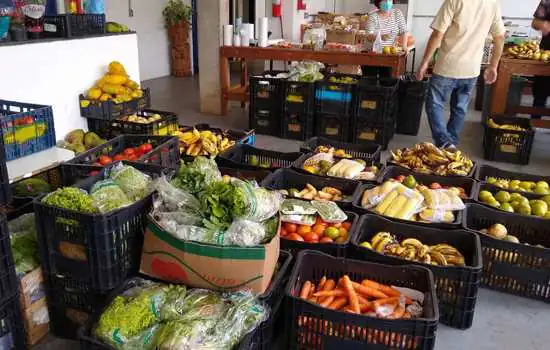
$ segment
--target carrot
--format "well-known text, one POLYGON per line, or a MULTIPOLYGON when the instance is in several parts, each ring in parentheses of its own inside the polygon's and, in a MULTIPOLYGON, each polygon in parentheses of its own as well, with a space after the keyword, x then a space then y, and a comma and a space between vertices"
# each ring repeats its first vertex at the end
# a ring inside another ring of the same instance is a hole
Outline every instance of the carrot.
POLYGON ((360 305, 362 304, 366 304, 370 302, 360 294, 357 294, 357 297, 360 305))
POLYGON ((312 284, 310 281, 306 281, 303 285, 300 294, 300 298, 303 299, 308 299, 310 292, 312 288, 312 284))
POLYGON ((333 310, 337 310, 343 307, 348 304, 348 299, 345 297, 337 297, 328 307, 328 308, 333 310))
POLYGON ((318 303, 318 298, 313 296, 311 298, 310 296, 307 300, 313 303, 317 303, 316 304, 318 303))
POLYGON ((325 284, 327 280, 326 276, 323 276, 318 285, 318 289, 320 290, 324 290, 324 284, 325 284))
POLYGON ((393 287, 381 284, 375 281, 364 279, 361 283, 361 285, 378 290, 390 297, 399 296, 401 295, 401 293, 393 287))
POLYGON ((345 287, 348 294, 349 302, 351 310, 353 310, 355 314, 356 313, 360 313, 359 301, 358 300, 356 292, 353 286, 351 281, 347 275, 346 274, 343 278, 343 283, 345 287))
POLYGON ((336 285, 336 282, 332 279, 328 279, 330 280, 327 280, 324 286, 323 291, 330 291, 334 289, 336 285))
POLYGON ((348 306, 348 307, 343 308, 343 311, 350 313, 354 313, 355 314, 356 312, 348 306))
POLYGON ((327 308, 325 307, 327 307, 334 301, 335 297, 333 296, 327 296, 329 297, 321 298, 320 299, 320 306, 327 308))
POLYGON ((390 316, 387 317, 390 319, 398 319, 402 318, 405 312, 405 308, 403 306, 399 305, 398 305, 394 311, 390 316))
POLYGON ((363 296, 370 297, 377 299, 387 298, 388 296, 385 294, 375 289, 361 285, 361 284, 355 282, 351 282, 353 287, 358 293, 363 294, 363 296))
POLYGON ((347 296, 347 292, 344 290, 338 288, 330 291, 324 291, 318 292, 313 294, 313 296, 318 297, 326 297, 333 296, 338 297, 343 296, 347 296))
POLYGON ((399 301, 399 297, 390 297, 386 298, 380 299, 373 301, 373 305, 374 309, 386 305, 391 305, 393 304, 398 305, 399 301))
POLYGON ((363 313, 367 312, 372 310, 372 303, 370 302, 366 302, 368 303, 360 304, 360 312, 363 313))
MULTIPOLYGON (((334 289, 335 285, 335 281, 331 279, 330 280, 326 280, 324 284, 323 282, 323 288, 319 287, 319 291, 331 291, 334 289)), ((319 297, 319 302, 320 304, 324 304, 324 303, 327 299, 331 297, 331 296, 327 297, 319 297)), ((329 304, 334 300, 334 296, 332 296, 332 298, 329 304)))

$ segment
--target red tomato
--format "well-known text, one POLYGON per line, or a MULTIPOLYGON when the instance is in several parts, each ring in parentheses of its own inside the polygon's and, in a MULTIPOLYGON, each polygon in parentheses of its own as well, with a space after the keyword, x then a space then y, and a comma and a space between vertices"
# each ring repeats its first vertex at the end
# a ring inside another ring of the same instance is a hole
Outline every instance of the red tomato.
POLYGON ((312 232, 303 236, 304 240, 309 243, 318 243, 319 241, 319 235, 313 232, 312 232))
POLYGON ((99 163, 102 165, 107 165, 112 163, 113 161, 113 159, 111 157, 107 156, 100 156, 99 159, 99 163))
POLYGON ((279 232, 279 233, 281 237, 284 237, 289 234, 288 233, 285 229, 286 228, 282 227, 279 232))
POLYGON ((137 155, 135 154, 133 154, 127 157, 128 161, 137 161, 139 159, 137 155))
POLYGON ((297 231, 297 226, 296 224, 288 223, 284 223, 284 227, 286 231, 290 234, 298 232, 297 231))
POLYGON ((343 222, 341 226, 344 228, 348 231, 350 230, 352 224, 350 223, 352 222, 343 222))
POLYGON ((135 152, 133 148, 126 148, 123 152, 124 155, 128 157, 131 155, 135 154, 135 152))
POLYGON ((149 143, 144 143, 146 144, 142 144, 139 148, 140 148, 140 152, 144 154, 150 152, 153 148, 153 146, 149 143))
POLYGON ((100 171, 93 171, 89 173, 89 176, 94 176, 100 173, 98 172, 100 171))
POLYGON ((296 233, 293 233, 286 236, 285 235, 285 239, 287 239, 295 241, 304 241, 304 238, 296 233))
POLYGON ((140 149, 140 147, 135 147, 134 149, 134 153, 139 156, 143 154, 142 153, 140 149))
POLYGON ((342 223, 333 223, 335 224, 331 224, 330 227, 334 227, 338 228, 342 227, 342 223))
POLYGON ((318 241, 321 243, 334 243, 334 241, 329 237, 325 237, 327 236, 323 237, 318 241))
POLYGON ((327 223, 322 220, 320 216, 319 215, 316 219, 316 220, 315 224, 317 225, 318 224, 327 226, 327 223))
POLYGON ((114 156, 114 161, 118 161, 125 160, 126 158, 125 156, 121 154, 118 154, 114 156))

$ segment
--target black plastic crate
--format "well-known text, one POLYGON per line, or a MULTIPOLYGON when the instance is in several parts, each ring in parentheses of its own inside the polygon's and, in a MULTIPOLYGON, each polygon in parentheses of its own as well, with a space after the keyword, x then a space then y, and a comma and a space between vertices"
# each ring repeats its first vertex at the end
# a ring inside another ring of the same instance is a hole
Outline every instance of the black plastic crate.
POLYGON ((79 99, 81 116, 90 119, 113 120, 117 120, 124 116, 127 116, 136 113, 141 110, 151 107, 151 98, 149 89, 143 89, 143 96, 127 102, 117 103, 111 100, 107 101, 94 101, 90 100, 83 95, 79 95, 79 99))
POLYGON ((15 102, 0 99, 0 128, 3 139, 5 154, 5 160, 9 161, 26 156, 54 147, 56 144, 56 140, 52 107, 43 105, 15 102))
POLYGON ((310 113, 300 113, 284 112, 282 123, 281 137, 287 139, 299 140, 303 141, 309 138, 313 135, 315 131, 314 126, 314 115, 310 113))
POLYGON ((361 217, 357 228, 352 236, 351 245, 353 257, 358 259, 396 265, 414 264, 426 267, 433 272, 439 306, 440 322, 455 328, 466 329, 472 326, 475 307, 482 269, 481 246, 479 238, 475 233, 464 230, 456 230, 452 232, 390 221, 377 215, 365 215, 361 217), (466 267, 446 267, 414 262, 397 257, 388 256, 360 246, 361 242, 369 241, 379 232, 388 232, 395 236, 401 241, 407 238, 415 238, 428 245, 448 244, 456 248, 464 256, 466 267))
POLYGON ((350 142, 356 144, 368 144, 375 143, 381 146, 383 150, 387 150, 390 141, 392 140, 395 133, 395 129, 394 124, 374 124, 365 119, 357 118, 353 118, 351 125, 351 135, 350 142))
POLYGON ((523 181, 545 181, 550 183, 550 176, 537 175, 533 174, 529 174, 521 172, 516 172, 503 170, 489 165, 481 164, 477 169, 475 175, 475 179, 482 182, 486 182, 488 177, 493 177, 497 179, 508 179, 513 180, 515 179, 523 181))
POLYGON ((351 222, 352 224, 348 233, 348 238, 345 243, 312 243, 288 240, 282 237, 280 239, 280 243, 281 249, 287 250, 294 255, 301 251, 308 250, 312 250, 322 252, 338 258, 345 258, 347 257, 352 234, 356 227, 359 220, 359 215, 353 212, 346 211, 348 218, 346 221, 351 222))
MULTIPOLYGON (((394 221, 409 224, 428 227, 428 228, 447 229, 456 229, 461 227, 462 223, 462 219, 464 210, 454 211, 453 212, 455 219, 452 223, 432 223, 413 221, 401 219, 385 217, 394 221)), ((355 196, 353 202, 353 210, 358 213, 363 214, 370 214, 379 215, 373 210, 364 208, 361 206, 361 202, 363 195, 366 190, 374 188, 379 185, 368 184, 364 184, 356 191, 355 196)), ((382 217, 386 216, 381 215, 382 217)))
POLYGON ((307 184, 314 186, 318 191, 325 187, 332 187, 342 191, 342 194, 348 198, 341 201, 334 201, 340 206, 344 208, 348 208, 352 206, 352 202, 355 192, 360 186, 359 182, 351 180, 335 178, 325 178, 313 175, 308 175, 289 169, 281 169, 272 173, 262 181, 261 186, 273 190, 287 190, 291 188, 297 188, 299 191, 306 187, 307 184))
POLYGON ((218 168, 222 175, 226 175, 244 180, 251 181, 255 181, 260 184, 270 173, 270 171, 264 170, 244 170, 236 168, 226 167, 222 166, 218 168))
POLYGON ((315 83, 292 81, 286 80, 284 83, 283 102, 283 111, 288 114, 298 114, 311 115, 314 111, 314 105, 315 83))
MULTIPOLYGON (((292 164, 292 168, 297 171, 308 175, 312 175, 312 174, 304 169, 304 165, 307 160, 315 155, 315 153, 308 153, 304 154, 300 157, 292 164)), ((351 158, 351 160, 356 159, 361 159, 365 161, 367 167, 374 166, 378 167, 377 177, 383 170, 385 165, 367 159, 361 158, 351 158)), ((351 181, 358 181, 362 183, 372 183, 376 181, 376 178, 372 180, 350 180, 351 181)), ((332 179, 340 179, 349 180, 343 178, 326 176, 314 175, 321 178, 327 178, 332 179)), ((344 159, 339 157, 333 157, 335 161, 338 161, 344 159)))
MULTIPOLYGON (((499 208, 495 208, 481 201, 479 197, 480 192, 485 190, 491 192, 495 196, 497 192, 504 191, 510 193, 518 193, 525 197, 529 200, 540 200, 545 195, 540 195, 532 193, 514 190, 509 190, 498 187, 485 183, 478 183, 474 194, 473 199, 476 203, 489 207, 493 208, 500 212, 505 212, 499 208)), ((510 213, 517 216, 522 216, 530 218, 532 220, 536 220, 550 223, 548 220, 543 218, 532 215, 525 215, 518 213, 510 213)))
POLYGON ((315 136, 330 139, 334 141, 341 142, 347 142, 349 138, 350 116, 345 114, 339 115, 316 113, 314 117, 315 132, 315 136))
POLYGON ((216 158, 216 162, 221 166, 237 168, 247 170, 259 170, 263 169, 271 171, 281 168, 288 168, 303 154, 298 152, 287 153, 255 148, 254 146, 239 144, 232 148, 225 151, 216 158))
POLYGON ((250 77, 249 82, 250 106, 251 110, 264 109, 281 112, 282 102, 284 91, 284 84, 287 78, 276 78, 277 75, 281 73, 286 73, 283 71, 266 71, 259 76, 254 76, 250 77), (265 77, 269 75, 270 77, 265 77))
POLYGON ((401 78, 399 86, 399 110, 397 118, 397 128, 396 132, 399 134, 412 135, 416 136, 418 133, 428 88, 428 78, 418 82, 414 76, 405 76, 401 78))
POLYGON ((259 134, 274 136, 280 136, 281 128, 281 113, 280 108, 278 109, 256 108, 251 105, 249 108, 249 128, 255 130, 259 134))
MULTIPOLYGON (((356 75, 338 74, 331 74, 333 75, 326 76, 324 80, 317 81, 315 87, 315 114, 330 114, 340 116, 351 116, 352 114, 357 85, 361 77, 356 75), (356 80, 352 83, 330 82, 330 78, 343 79, 348 78, 356 80)), ((320 137, 324 135, 316 135, 320 137)))
MULTIPOLYGON (((147 224, 147 215, 152 206, 152 193, 145 198, 131 205, 106 214, 85 214, 44 204, 41 197, 35 199, 33 203, 36 216, 39 250, 42 261, 47 261, 47 274, 60 275, 72 279, 77 283, 84 284, 97 293, 102 293, 114 288, 124 281, 127 277, 138 271, 143 241, 143 233, 147 224)), ((134 163, 128 163, 143 172, 153 177, 157 177, 165 173, 164 169, 157 166, 134 163)), ((94 183, 105 178, 110 167, 106 167, 97 175, 79 184, 78 187, 89 190, 94 183)))
POLYGON ((319 137, 314 137, 304 142, 300 147, 300 152, 307 153, 314 152, 318 146, 323 146, 332 147, 336 149, 342 149, 353 157, 376 162, 380 162, 381 150, 380 144, 372 143, 357 144, 335 141, 327 138, 319 137))
POLYGON ((105 33, 105 23, 106 19, 104 14, 63 14, 61 15, 44 17, 44 30, 42 36, 46 38, 63 38, 80 37, 105 33))
POLYGON ((399 80, 394 78, 387 78, 367 77, 360 80, 357 89, 356 109, 354 107, 354 117, 368 123, 379 124, 395 124, 399 102, 398 94, 399 88, 399 80))
MULTIPOLYGON (((72 165, 76 172, 79 168, 85 171, 91 171, 94 166, 94 163, 98 162, 100 157, 107 155, 111 157, 122 152, 127 148, 134 147, 138 147, 143 144, 149 143, 154 147, 151 151, 145 154, 134 162, 163 166, 174 169, 179 168, 180 161, 179 142, 176 137, 168 136, 136 135, 121 135, 103 144, 78 155, 74 158, 66 162, 67 165, 72 165)), ((72 179, 77 177, 70 174, 64 174, 64 178, 72 179)), ((69 171, 70 167, 65 167, 69 171)))
POLYGON ((274 348, 275 341, 274 336, 278 334, 277 330, 284 328, 284 302, 283 298, 280 298, 275 306, 271 308, 269 318, 258 326, 259 327, 247 335, 235 348, 235 350, 270 350, 274 348))
POLYGON ((433 274, 426 268, 418 266, 392 266, 355 260, 335 258, 319 252, 309 251, 301 251, 298 257, 286 290, 288 314, 286 324, 286 337, 289 341, 289 348, 310 349, 387 349, 434 349, 437 325, 439 317, 433 274), (298 297, 303 283, 308 280, 316 283, 325 275, 329 278, 337 279, 347 274, 353 280, 371 279, 381 283, 415 289, 424 294, 423 318, 403 320, 387 320, 326 309, 298 297))
POLYGON ((49 325, 50 329, 50 333, 59 338, 74 340, 78 340, 78 333, 80 328, 86 324, 91 317, 91 313, 61 304, 57 303, 55 300, 48 299, 48 308, 50 320, 49 325))
POLYGON ((0 206, 4 206, 9 204, 12 199, 12 193, 11 189, 9 176, 7 170, 6 159, 6 155, 4 149, 3 137, 0 137, 0 206))
POLYGON ((18 295, 0 303, 0 349, 27 349, 25 336, 26 336, 21 313, 19 299, 18 295))
POLYGON ((18 287, 18 282, 16 276, 15 267, 10 242, 10 237, 7 222, 7 217, 0 213, 0 303, 3 303, 7 300, 17 295, 18 287))
POLYGON ((478 232, 498 223, 504 225, 510 234, 514 235, 520 240, 521 244, 498 240, 482 233, 478 234, 481 241, 483 265, 481 284, 485 287, 503 292, 550 303, 550 268, 550 226, 546 220, 534 220, 530 217, 517 215, 496 210, 476 204, 468 204, 463 220, 464 228, 478 232), (535 246, 540 244, 546 248, 535 246))
POLYGON ((460 177, 448 177, 416 173, 408 169, 398 166, 391 165, 386 167, 385 169, 378 178, 378 182, 382 184, 387 180, 394 179, 401 175, 407 176, 412 174, 418 183, 428 186, 433 183, 438 183, 445 187, 460 187, 464 189, 467 197, 461 199, 466 200, 473 200, 476 194, 477 186, 476 181, 470 178, 460 177))
POLYGON ((156 114, 160 115, 162 119, 148 123, 140 123, 123 120, 109 121, 97 119, 88 119, 88 126, 89 130, 94 132, 104 139, 110 139, 124 134, 143 135, 168 136, 171 135, 178 130, 178 117, 175 113, 149 109, 145 109, 134 113, 139 117, 147 117, 156 114))
POLYGON ((529 119, 516 117, 494 116, 490 117, 499 125, 506 124, 518 125, 528 131, 505 130, 498 128, 493 128, 485 124, 484 127, 484 139, 483 143, 484 149, 484 159, 492 161, 502 162, 525 165, 529 164, 530 157, 535 136, 535 131, 531 127, 529 119))
MULTIPOLYGON (((456 177, 461 177, 474 178, 478 164, 477 162, 472 160, 473 165, 470 171, 467 176, 457 175, 447 175, 443 177, 451 177, 449 178, 456 177)), ((391 165, 396 166, 407 169, 412 170, 414 174, 420 173, 414 170, 397 163, 393 162, 393 158, 390 153, 390 155, 386 161, 386 163, 389 167, 391 165)))

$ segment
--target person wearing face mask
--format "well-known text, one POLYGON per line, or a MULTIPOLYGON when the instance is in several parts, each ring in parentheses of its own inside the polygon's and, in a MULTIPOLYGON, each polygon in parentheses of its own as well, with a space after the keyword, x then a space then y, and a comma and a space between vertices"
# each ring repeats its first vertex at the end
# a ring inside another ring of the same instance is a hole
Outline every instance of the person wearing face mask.
MULTIPOLYGON (((543 37, 540 43, 541 50, 550 50, 550 0, 541 0, 541 1, 535 12, 532 27, 537 30, 541 31, 543 37)), ((535 76, 533 83, 533 94, 534 98, 533 103, 533 107, 545 108, 547 100, 550 95, 550 77, 546 76, 535 76)), ((532 119, 540 119, 541 115, 532 115, 532 119)))
MULTIPOLYGON (((405 40, 407 32, 406 22, 403 13, 398 9, 394 8, 393 0, 375 0, 374 3, 378 10, 369 15, 367 25, 367 39, 372 43, 374 43, 379 32, 380 34, 382 47, 393 46, 400 42, 405 50, 407 49, 407 40, 405 40)), ((387 77, 391 76, 391 68, 387 67, 380 67, 362 66, 364 76, 383 76, 387 77)))

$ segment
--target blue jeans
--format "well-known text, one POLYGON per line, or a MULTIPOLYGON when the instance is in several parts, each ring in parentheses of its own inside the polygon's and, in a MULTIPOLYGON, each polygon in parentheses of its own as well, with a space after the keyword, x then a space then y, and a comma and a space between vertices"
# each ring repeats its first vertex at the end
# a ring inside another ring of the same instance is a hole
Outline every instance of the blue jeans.
POLYGON ((460 135, 464 126, 464 122, 472 92, 478 78, 462 79, 449 78, 437 75, 433 75, 430 80, 426 104, 426 110, 434 142, 437 147, 440 147, 447 143, 458 145, 460 140, 460 135), (449 121, 445 124, 444 106, 450 98, 451 106, 451 113, 449 121))

